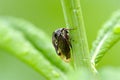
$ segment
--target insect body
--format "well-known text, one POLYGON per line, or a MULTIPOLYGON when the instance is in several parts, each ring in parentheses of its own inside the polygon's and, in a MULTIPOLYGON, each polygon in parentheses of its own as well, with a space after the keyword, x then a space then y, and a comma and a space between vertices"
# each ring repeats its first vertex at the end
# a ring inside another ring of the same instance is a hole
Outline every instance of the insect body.
POLYGON ((52 38, 52 42, 57 54, 61 57, 64 61, 69 62, 71 56, 70 53, 71 44, 69 38, 69 34, 68 30, 70 29, 63 28, 59 28, 61 29, 57 29, 57 30, 53 32, 52 38))

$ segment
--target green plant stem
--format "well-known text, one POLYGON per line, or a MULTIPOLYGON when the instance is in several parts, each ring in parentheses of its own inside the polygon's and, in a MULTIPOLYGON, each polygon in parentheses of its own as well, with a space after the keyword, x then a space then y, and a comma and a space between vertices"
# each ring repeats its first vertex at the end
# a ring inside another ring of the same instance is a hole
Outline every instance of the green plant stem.
POLYGON ((83 19, 80 5, 80 1, 78 0, 61 0, 63 11, 65 20, 66 26, 67 27, 71 29, 74 29, 70 31, 70 35, 72 46, 72 56, 73 62, 75 69, 77 69, 82 67, 82 68, 84 67, 85 69, 85 67, 96 74, 96 70, 94 66, 95 65, 92 65, 90 61, 89 50, 87 41, 86 34, 85 32, 83 19))

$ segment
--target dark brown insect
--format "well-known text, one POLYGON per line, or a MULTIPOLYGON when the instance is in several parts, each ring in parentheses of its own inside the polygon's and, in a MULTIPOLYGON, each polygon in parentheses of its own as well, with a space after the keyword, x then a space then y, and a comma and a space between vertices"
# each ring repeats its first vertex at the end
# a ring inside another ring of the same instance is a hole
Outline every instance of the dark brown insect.
POLYGON ((59 28, 61 29, 57 29, 57 30, 53 32, 52 38, 52 42, 57 54, 66 62, 69 62, 70 60, 71 55, 70 52, 71 44, 69 38, 69 34, 68 30, 70 29, 63 28, 59 28))

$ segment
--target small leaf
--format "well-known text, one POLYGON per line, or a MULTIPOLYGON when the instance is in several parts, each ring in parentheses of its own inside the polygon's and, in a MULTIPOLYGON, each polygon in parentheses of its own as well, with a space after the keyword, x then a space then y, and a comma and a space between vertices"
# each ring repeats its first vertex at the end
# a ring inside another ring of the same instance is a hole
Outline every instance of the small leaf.
POLYGON ((91 61, 93 65, 97 64, 102 58, 109 49, 117 42, 118 42, 118 41, 120 38, 120 11, 119 11, 114 14, 113 15, 111 19, 105 24, 99 32, 97 39, 94 41, 92 50, 91 51, 92 56, 91 61))

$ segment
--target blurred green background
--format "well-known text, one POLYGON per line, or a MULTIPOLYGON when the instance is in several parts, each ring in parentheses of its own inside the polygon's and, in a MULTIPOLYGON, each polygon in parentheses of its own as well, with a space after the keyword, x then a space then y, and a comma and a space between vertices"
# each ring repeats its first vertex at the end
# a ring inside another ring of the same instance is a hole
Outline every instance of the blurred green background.
MULTIPOLYGON (((44 31, 51 37, 53 31, 58 28, 61 27, 65 27, 65 24, 61 6, 60 0, 0 0, 0 16, 11 16, 21 18, 23 18, 29 21, 34 24, 38 27, 44 31)), ((90 48, 92 47, 92 43, 95 39, 97 35, 97 33, 101 27, 110 17, 112 13, 120 8, 120 0, 81 0, 81 5, 83 13, 84 21, 86 27, 86 31, 90 48)), ((2 54, 0 54, 0 80, 40 80, 40 75, 29 67, 11 55, 1 51, 2 54)), ((105 56, 102 60, 97 67, 100 69, 101 67, 110 66, 116 67, 120 67, 119 56, 120 58, 120 50, 119 52, 120 46, 118 42, 105 56)), ((42 78, 41 80, 43 80, 42 78)))

